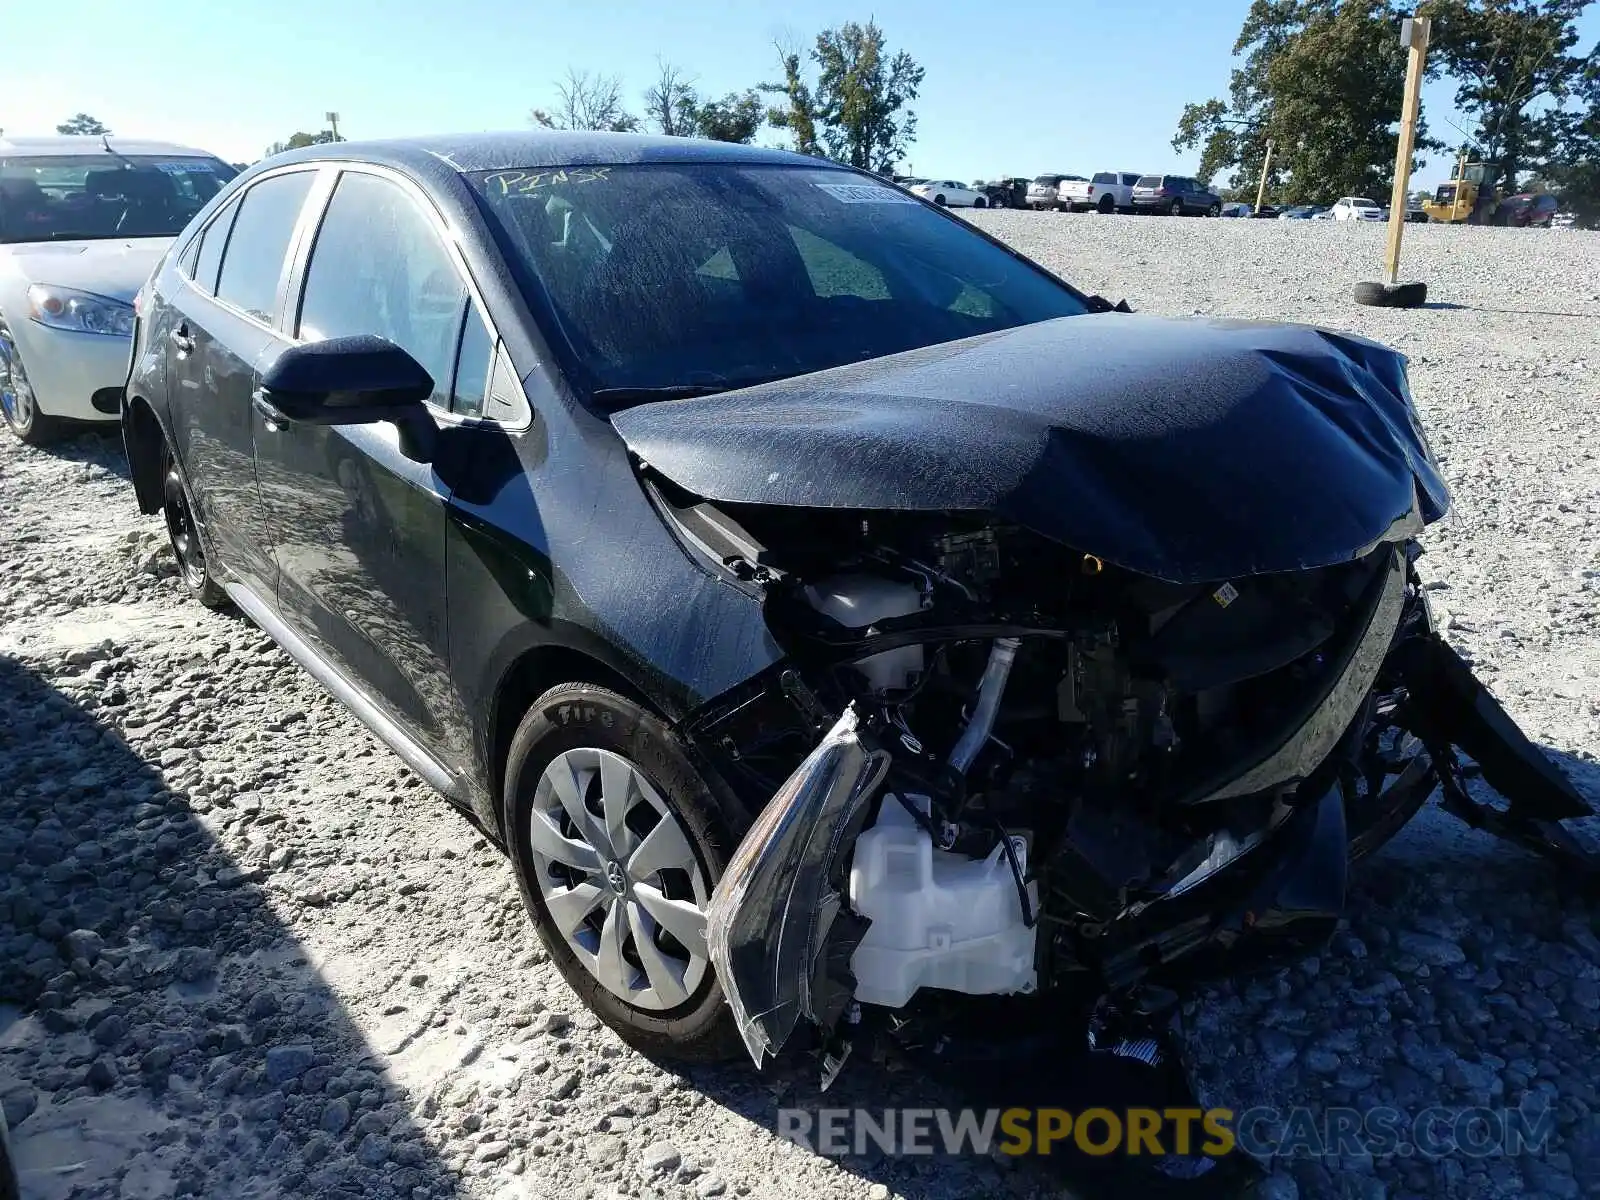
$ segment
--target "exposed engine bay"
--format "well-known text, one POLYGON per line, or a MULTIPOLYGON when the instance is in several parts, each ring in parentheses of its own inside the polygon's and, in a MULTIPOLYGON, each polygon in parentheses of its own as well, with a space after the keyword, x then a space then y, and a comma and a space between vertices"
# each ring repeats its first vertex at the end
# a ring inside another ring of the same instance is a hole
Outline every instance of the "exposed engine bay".
MULTIPOLYGON (((1448 648, 1433 634, 1414 563, 1421 551, 1402 531, 1345 564, 1191 584, 1156 580, 987 516, 711 505, 647 475, 653 497, 684 545, 760 595, 787 660, 701 713, 687 731, 709 767, 757 816, 708 907, 707 944, 756 1063, 781 1049, 804 1017, 822 1037, 825 1081, 837 1071, 865 1014, 899 1010, 932 990, 976 995, 1050 992, 1118 998, 1313 948, 1330 934, 1343 908, 1347 864, 1393 835, 1442 780, 1461 794, 1450 749, 1467 721, 1445 733, 1409 716, 1421 691, 1445 692, 1448 648)), ((1551 817, 1587 808, 1558 775, 1529 784, 1551 817)), ((1518 840, 1561 842, 1546 826, 1518 840)))

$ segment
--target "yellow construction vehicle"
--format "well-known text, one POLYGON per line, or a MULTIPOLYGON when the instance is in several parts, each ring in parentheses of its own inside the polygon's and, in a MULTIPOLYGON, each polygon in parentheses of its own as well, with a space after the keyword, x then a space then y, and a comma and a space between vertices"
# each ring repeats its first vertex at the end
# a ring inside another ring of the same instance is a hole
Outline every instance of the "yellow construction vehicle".
POLYGON ((1422 206, 1431 221, 1445 223, 1490 224, 1500 201, 1497 189, 1500 173, 1498 164, 1483 162, 1468 162, 1465 153, 1460 156, 1453 180, 1439 185, 1433 198, 1422 206))

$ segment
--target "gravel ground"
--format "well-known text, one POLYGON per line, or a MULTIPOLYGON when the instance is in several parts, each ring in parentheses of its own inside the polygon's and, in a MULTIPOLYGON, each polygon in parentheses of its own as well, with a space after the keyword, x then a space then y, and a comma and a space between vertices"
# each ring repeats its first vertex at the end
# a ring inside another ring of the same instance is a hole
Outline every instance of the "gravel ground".
MULTIPOLYGON (((0 1093, 34 1197, 402 1197, 942 1197, 1051 1195, 1047 1181, 988 1162, 814 1158, 775 1138, 775 1107, 818 1105, 810 1071, 672 1073, 634 1054, 578 1007, 536 945, 504 860, 244 619, 209 613, 183 599, 158 520, 137 515, 115 441, 90 434, 47 455, 0 436, 0 1069, 0 1093)), ((1593 799, 1600 798, 1600 409, 1600 236, 1408 227, 1407 266, 1431 285, 1437 306, 1414 312, 1360 309, 1347 300, 1352 281, 1377 274, 1382 231, 1359 227, 995 212, 972 219, 1085 287, 1151 312, 1314 321, 1379 337, 1410 354, 1416 396, 1457 497, 1457 515, 1430 532, 1426 568, 1454 639, 1533 737, 1555 750, 1593 799)), ((1235 1106, 1454 1105, 1547 1102, 1559 1120, 1549 1151, 1517 1158, 1282 1163, 1266 1189, 1272 1196, 1600 1196, 1600 907, 1553 886, 1542 865, 1427 812, 1361 873, 1346 928, 1321 956, 1267 979, 1209 990, 1187 1007, 1186 1031, 1206 1100, 1235 1106)), ((939 1101, 919 1080, 852 1063, 826 1102, 924 1105, 939 1101)))

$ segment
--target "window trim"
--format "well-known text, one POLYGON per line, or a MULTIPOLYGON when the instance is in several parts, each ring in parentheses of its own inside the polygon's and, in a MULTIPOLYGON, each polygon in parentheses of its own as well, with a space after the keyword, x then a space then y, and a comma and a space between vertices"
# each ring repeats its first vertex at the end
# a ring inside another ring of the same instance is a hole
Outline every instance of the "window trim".
POLYGON ((230 225, 219 268, 217 286, 220 287, 221 272, 236 228, 236 217, 249 193, 266 180, 297 173, 308 173, 314 176, 292 230, 274 296, 275 315, 272 321, 266 322, 218 295, 215 290, 207 295, 212 302, 222 307, 230 314, 268 333, 278 334, 278 322, 281 317, 282 299, 286 271, 294 255, 298 233, 317 191, 319 181, 315 176, 321 164, 296 164, 267 171, 255 178, 219 211, 232 206, 235 211, 235 220, 230 225))
MULTIPOLYGON (((474 304, 488 329, 492 347, 502 344, 501 334, 463 252, 459 232, 426 190, 404 173, 388 166, 355 160, 329 159, 317 161, 327 176, 326 188, 314 189, 316 204, 305 209, 292 248, 275 332, 293 345, 305 344, 297 333, 310 259, 340 177, 347 172, 366 174, 388 180, 406 194, 439 238, 452 265, 467 294, 466 310, 469 314, 474 304)), ((486 416, 466 417, 431 402, 425 402, 430 414, 451 424, 484 425, 522 433, 534 424, 534 412, 520 378, 516 380, 521 410, 514 422, 486 416)), ((461 342, 466 319, 458 325, 449 399, 453 405, 461 342)), ((493 355, 486 389, 493 384, 493 355)))
MULTIPOLYGON (((177 272, 181 278, 210 299, 215 300, 215 281, 211 292, 207 292, 182 261, 192 245, 197 249, 195 264, 197 268, 199 254, 203 252, 203 241, 212 228, 225 217, 229 220, 231 234, 231 223, 238 210, 238 199, 247 188, 229 197, 208 217, 174 261, 177 272)), ((224 241, 224 255, 227 248, 224 241)))

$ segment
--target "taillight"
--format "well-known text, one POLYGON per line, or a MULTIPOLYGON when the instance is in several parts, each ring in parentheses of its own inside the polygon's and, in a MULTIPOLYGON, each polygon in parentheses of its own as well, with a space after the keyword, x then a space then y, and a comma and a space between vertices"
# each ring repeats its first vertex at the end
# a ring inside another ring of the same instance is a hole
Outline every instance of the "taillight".
POLYGON ((1087 190, 1087 195, 1093 196, 1094 192, 1094 185, 1090 184, 1087 190))

